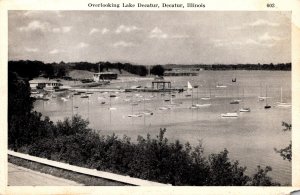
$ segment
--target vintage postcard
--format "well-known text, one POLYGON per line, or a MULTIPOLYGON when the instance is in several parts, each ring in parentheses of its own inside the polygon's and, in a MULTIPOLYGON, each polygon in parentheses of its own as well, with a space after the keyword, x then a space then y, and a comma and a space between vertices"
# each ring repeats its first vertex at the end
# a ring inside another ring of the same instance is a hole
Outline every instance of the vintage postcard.
POLYGON ((118 194, 283 194, 296 193, 300 186, 299 153, 299 110, 299 36, 300 18, 298 10, 300 5, 298 1, 249 1, 238 2, 229 0, 221 3, 217 1, 197 1, 177 0, 172 2, 124 0, 112 1, 41 1, 0 1, 1 15, 1 116, 1 165, 1 194, 93 194, 105 193, 118 194))

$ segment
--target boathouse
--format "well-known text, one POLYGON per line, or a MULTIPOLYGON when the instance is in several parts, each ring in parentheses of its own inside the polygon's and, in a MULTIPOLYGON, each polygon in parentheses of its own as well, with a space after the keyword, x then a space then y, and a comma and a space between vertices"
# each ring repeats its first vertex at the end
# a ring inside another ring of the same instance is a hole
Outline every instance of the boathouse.
POLYGON ((97 73, 94 73, 93 75, 93 79, 95 82, 99 82, 101 80, 108 80, 117 79, 118 76, 117 73, 111 72, 101 72, 97 73))
POLYGON ((29 82, 31 89, 53 89, 58 88, 63 85, 59 82, 55 80, 43 79, 34 79, 30 81, 29 82))
POLYGON ((170 81, 166 81, 162 79, 158 79, 160 80, 156 80, 152 81, 152 90, 170 90, 171 88, 171 83, 170 81))

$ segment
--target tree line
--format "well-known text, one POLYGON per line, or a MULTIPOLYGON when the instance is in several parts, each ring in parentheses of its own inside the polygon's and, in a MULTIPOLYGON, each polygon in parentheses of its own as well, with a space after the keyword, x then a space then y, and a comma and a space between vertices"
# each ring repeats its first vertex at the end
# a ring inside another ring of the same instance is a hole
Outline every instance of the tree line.
POLYGON ((236 186, 253 185, 262 186, 281 185, 275 182, 267 174, 273 169, 268 166, 264 168, 257 166, 257 172, 250 176, 245 173, 247 168, 239 165, 239 162, 230 160, 228 156, 229 152, 227 149, 215 154, 210 154, 207 158, 204 154, 204 149, 201 143, 194 147, 187 143, 184 144, 179 141, 171 142, 164 136, 166 129, 160 129, 158 135, 154 138, 149 135, 146 137, 138 136, 136 142, 132 142, 130 138, 126 136, 119 138, 115 134, 108 136, 101 135, 101 132, 88 128, 89 122, 76 115, 70 119, 70 118, 54 123, 47 117, 43 117, 40 113, 33 111, 33 105, 34 99, 30 98, 30 89, 28 80, 21 77, 14 72, 9 72, 8 101, 8 147, 13 150, 44 158, 89 168, 121 174, 148 180, 177 185, 218 186, 236 186))
POLYGON ((94 63, 84 62, 66 63, 62 62, 58 63, 46 63, 39 61, 19 60, 21 61, 8 61, 8 71, 19 73, 17 74, 25 78, 32 78, 36 77, 41 76, 49 78, 62 78, 67 75, 69 71, 74 70, 85 70, 95 72, 104 71, 108 71, 112 69, 117 69, 121 75, 123 70, 124 70, 130 73, 140 76, 145 76, 148 74, 148 70, 146 66, 140 65, 135 65, 128 63, 116 63, 104 62, 94 63))
POLYGON ((284 63, 272 64, 274 63, 267 64, 263 64, 257 63, 259 64, 212 64, 214 65, 207 64, 203 64, 183 65, 164 65, 163 67, 166 69, 171 70, 174 68, 187 68, 194 69, 213 70, 261 70, 280 71, 291 71, 292 66, 291 63, 284 63))
POLYGON ((113 69, 118 70, 121 75, 123 70, 135 75, 142 76, 146 76, 150 74, 155 75, 163 76, 165 70, 171 70, 175 68, 186 68, 210 70, 274 70, 291 71, 291 63, 269 64, 245 64, 227 65, 223 64, 211 65, 155 65, 150 67, 143 65, 136 65, 128 63, 122 63, 118 62, 114 63, 108 62, 99 62, 95 63, 85 62, 66 63, 62 62, 58 63, 45 63, 41 61, 19 60, 21 61, 8 61, 8 69, 9 71, 18 73, 19 76, 26 78, 32 78, 40 76, 50 78, 63 78, 68 75, 71 70, 85 70, 93 72, 105 71, 109 71, 113 69))

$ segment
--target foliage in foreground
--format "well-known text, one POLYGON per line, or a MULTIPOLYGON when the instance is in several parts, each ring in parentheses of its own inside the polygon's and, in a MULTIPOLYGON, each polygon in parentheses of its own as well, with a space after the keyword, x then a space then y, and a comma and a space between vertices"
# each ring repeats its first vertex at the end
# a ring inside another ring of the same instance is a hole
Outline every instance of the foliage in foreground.
POLYGON ((272 169, 268 167, 264 170, 258 167, 258 172, 251 177, 245 174, 246 168, 239 165, 238 161, 232 162, 228 157, 229 152, 225 149, 218 154, 212 154, 207 158, 203 155, 204 150, 200 142, 197 147, 191 147, 189 143, 183 144, 178 140, 173 143, 169 143, 168 139, 164 137, 166 130, 162 128, 158 134, 154 139, 149 135, 145 138, 139 135, 135 143, 131 142, 130 138, 125 136, 121 139, 114 134, 107 136, 100 135, 88 128, 88 121, 81 119, 80 116, 74 116, 72 120, 67 119, 52 126, 56 133, 48 134, 48 138, 37 139, 32 143, 19 148, 19 151, 26 152, 32 155, 88 168, 112 172, 164 183, 169 183, 173 185, 200 185, 227 186, 258 185, 280 185, 272 181, 272 179, 266 175, 272 169))
MULTIPOLYGON (((275 152, 279 153, 281 157, 285 160, 288 160, 290 163, 292 160, 292 142, 290 141, 289 145, 284 148, 280 149, 274 148, 275 152)), ((283 131, 291 131, 292 129, 292 125, 285 122, 282 122, 282 126, 284 127, 283 131)))

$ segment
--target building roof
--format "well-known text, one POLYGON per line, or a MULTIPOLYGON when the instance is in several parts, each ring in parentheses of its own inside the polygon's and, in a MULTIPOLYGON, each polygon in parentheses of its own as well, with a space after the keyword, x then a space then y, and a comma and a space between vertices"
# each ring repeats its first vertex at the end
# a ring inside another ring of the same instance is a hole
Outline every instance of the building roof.
POLYGON ((31 84, 46 83, 61 83, 55 80, 43 79, 32 79, 34 80, 30 80, 29 83, 31 84))
POLYGON ((116 74, 118 73, 110 72, 101 72, 97 73, 94 73, 94 75, 98 75, 109 74, 116 74))

